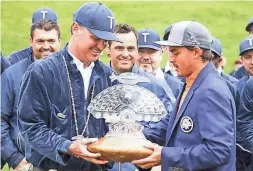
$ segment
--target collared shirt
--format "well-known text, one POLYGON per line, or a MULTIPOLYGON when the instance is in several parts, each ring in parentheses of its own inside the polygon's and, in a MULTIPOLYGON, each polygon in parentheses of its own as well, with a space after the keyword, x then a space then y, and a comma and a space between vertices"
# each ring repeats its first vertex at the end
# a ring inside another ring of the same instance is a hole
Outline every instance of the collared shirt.
POLYGON ((156 77, 164 80, 165 78, 164 79, 164 74, 162 70, 160 69, 162 68, 158 68, 155 72, 154 74, 155 76, 156 77))
POLYGON ((72 58, 73 56, 73 63, 76 64, 77 69, 78 69, 82 76, 84 85, 85 99, 86 99, 88 95, 87 96, 88 90, 91 74, 95 64, 93 63, 95 62, 90 63, 90 65, 88 67, 84 68, 84 64, 76 57, 68 51, 68 52, 71 56, 72 58))
POLYGON ((184 100, 188 93, 188 92, 196 79, 197 78, 199 74, 206 65, 203 66, 193 73, 188 77, 186 79, 186 85, 183 93, 181 97, 179 106, 178 110, 178 112, 184 100))
POLYGON ((165 67, 164 72, 165 73, 169 71, 171 71, 169 72, 173 75, 171 76, 177 77, 178 76, 176 70, 171 67, 169 63, 170 62, 167 62, 165 67))
POLYGON ((217 70, 220 75, 221 75, 222 71, 223 71, 221 67, 218 67, 217 70))

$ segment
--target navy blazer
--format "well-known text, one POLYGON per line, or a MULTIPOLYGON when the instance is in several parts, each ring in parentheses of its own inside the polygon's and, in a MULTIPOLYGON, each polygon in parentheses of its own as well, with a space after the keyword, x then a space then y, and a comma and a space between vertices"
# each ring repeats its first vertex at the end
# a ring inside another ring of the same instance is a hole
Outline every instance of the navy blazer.
MULTIPOLYGON (((98 165, 66 154, 70 146, 72 137, 77 135, 75 128, 68 79, 63 56, 65 56, 67 65, 69 72, 73 91, 78 123, 79 133, 80 134, 84 127, 88 113, 87 108, 91 100, 92 88, 95 84, 94 95, 96 95, 113 84, 112 83, 109 77, 112 72, 112 70, 99 61, 96 61, 92 72, 88 89, 88 95, 85 99, 83 79, 72 58, 67 51, 66 46, 63 49, 53 54, 49 57, 33 63, 26 72, 23 78, 20 89, 20 94, 18 106, 18 124, 22 136, 26 144, 26 158, 37 167, 38 167, 44 170, 54 169, 64 171, 95 170, 105 170, 108 165, 98 165), (61 112, 61 116, 57 115, 61 112)), ((91 114, 87 130, 84 135, 91 138, 104 136, 108 131, 108 127, 106 124, 104 119, 96 119, 91 114)))
POLYGON ((237 78, 236 80, 236 78, 229 75, 223 72, 221 72, 221 76, 226 80, 230 82, 235 85, 237 84, 238 80, 237 78))
POLYGON ((2 147, 1 150, 1 155, 4 160, 8 163, 10 167, 15 168, 23 159, 25 155, 23 149, 24 151, 24 145, 20 136, 19 131, 17 124, 17 107, 21 80, 28 67, 33 63, 33 59, 29 58, 26 58, 16 63, 5 70, 2 75, 1 98, 1 135, 2 133, 1 142, 2 147))
POLYGON ((8 59, 11 65, 16 63, 22 60, 27 58, 31 59, 32 58, 33 60, 33 51, 31 45, 30 47, 16 51, 15 51, 8 55, 8 59))
POLYGON ((2 72, 10 66, 10 63, 6 57, 2 56, 2 52, 1 54, 1 73, 4 73, 2 72))
MULTIPOLYGON (((177 110, 181 99, 177 98, 176 106, 171 114, 170 118, 166 117, 156 124, 153 128, 145 129, 144 134, 146 138, 152 141, 164 146, 162 150, 161 159, 162 171, 180 170, 185 171, 205 170, 206 171, 235 171, 235 158, 236 140, 235 135, 236 109, 234 100, 230 91, 225 81, 218 73, 214 65, 210 62, 200 73, 194 82, 182 104, 181 108, 177 110)), ((180 96, 182 96, 183 91, 181 91, 180 96)))
POLYGON ((248 73, 245 68, 244 66, 241 66, 238 70, 234 72, 232 76, 238 79, 238 80, 248 75, 248 73))
POLYGON ((176 78, 171 75, 164 73, 164 77, 167 83, 170 87, 173 92, 174 96, 177 98, 183 86, 184 85, 182 81, 179 80, 181 79, 176 78))
POLYGON ((246 83, 242 94, 241 103, 239 111, 238 120, 238 128, 242 134, 241 134, 243 139, 242 142, 244 142, 247 149, 251 150, 252 154, 253 152, 253 78, 250 78, 246 83))

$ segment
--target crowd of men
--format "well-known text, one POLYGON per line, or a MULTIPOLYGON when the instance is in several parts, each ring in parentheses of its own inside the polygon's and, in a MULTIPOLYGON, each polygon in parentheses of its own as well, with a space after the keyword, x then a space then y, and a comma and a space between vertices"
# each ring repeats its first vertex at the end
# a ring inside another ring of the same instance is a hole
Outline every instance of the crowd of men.
POLYGON ((253 17, 248 23, 245 30, 250 34, 241 41, 239 58, 235 64, 242 65, 230 75, 223 72, 223 64, 222 45, 219 39, 210 33, 206 27, 197 21, 182 21, 170 24, 165 30, 162 41, 158 32, 149 27, 138 31, 132 26, 128 24, 115 24, 115 18, 113 12, 102 3, 91 2, 81 6, 74 14, 69 42, 61 48, 61 33, 56 12, 49 8, 40 8, 33 13, 30 34, 30 47, 13 52, 6 57, 1 54, 1 167, 7 163, 10 170, 19 171, 45 171, 49 170, 66 171, 87 171, 118 170, 118 164, 102 159, 100 153, 92 153, 87 150, 87 145, 106 135, 108 127, 104 119, 96 119, 88 112, 87 108, 93 98, 103 90, 118 83, 110 79, 112 73, 119 74, 130 72, 149 78, 151 82, 138 84, 154 93, 163 103, 167 111, 167 115, 158 122, 143 122, 144 127, 143 134, 152 144, 145 147, 153 150, 152 154, 146 158, 122 164, 121 170, 132 171, 136 170, 193 171, 201 170, 210 171, 253 171, 253 21, 253 17), (105 64, 99 60, 100 54, 104 51, 110 60, 109 64, 105 64), (165 68, 161 68, 161 61, 164 53, 169 57, 165 68), (80 144, 78 137, 83 137, 80 144))

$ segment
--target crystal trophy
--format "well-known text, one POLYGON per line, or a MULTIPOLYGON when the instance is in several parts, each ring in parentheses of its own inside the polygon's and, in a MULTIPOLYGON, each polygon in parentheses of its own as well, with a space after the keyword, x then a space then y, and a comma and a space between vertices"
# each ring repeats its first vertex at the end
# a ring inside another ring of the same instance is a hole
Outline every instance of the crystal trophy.
POLYGON ((144 147, 144 145, 151 142, 146 139, 143 134, 142 131, 144 127, 140 122, 157 122, 167 114, 166 108, 160 99, 153 93, 149 90, 136 84, 140 82, 146 84, 150 83, 149 78, 132 73, 123 73, 117 76, 112 73, 111 81, 117 80, 121 83, 110 87, 101 92, 93 99, 88 107, 88 111, 96 118, 105 118, 105 120, 108 124, 109 128, 109 132, 103 137, 96 142, 88 146, 88 150, 95 153, 98 152, 102 155, 102 158, 110 161, 121 162, 131 162, 131 161, 147 157, 152 154, 153 151, 144 147))

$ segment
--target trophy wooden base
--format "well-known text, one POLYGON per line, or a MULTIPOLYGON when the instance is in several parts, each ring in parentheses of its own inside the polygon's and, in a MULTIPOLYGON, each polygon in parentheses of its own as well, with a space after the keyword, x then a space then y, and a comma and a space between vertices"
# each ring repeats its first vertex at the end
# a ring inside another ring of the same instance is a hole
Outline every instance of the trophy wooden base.
POLYGON ((144 147, 145 143, 146 144, 152 143, 150 141, 143 139, 127 138, 107 137, 103 137, 98 140, 98 141, 87 146, 88 150, 89 151, 95 153, 100 153, 103 159, 110 161, 119 162, 131 162, 131 161, 140 159, 145 158, 151 155, 153 151, 144 147))

